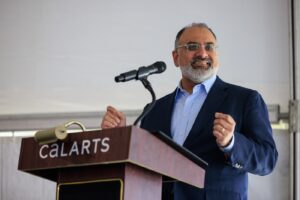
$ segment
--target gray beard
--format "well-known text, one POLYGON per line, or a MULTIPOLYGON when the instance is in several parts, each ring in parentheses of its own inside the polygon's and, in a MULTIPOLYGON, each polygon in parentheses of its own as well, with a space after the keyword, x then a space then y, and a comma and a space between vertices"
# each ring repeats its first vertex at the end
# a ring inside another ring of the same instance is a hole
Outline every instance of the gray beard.
POLYGON ((208 79, 217 73, 218 69, 218 67, 214 66, 216 67, 211 66, 207 68, 194 68, 190 65, 186 66, 179 66, 181 70, 183 77, 187 78, 188 79, 197 84, 201 83, 206 80, 208 79))

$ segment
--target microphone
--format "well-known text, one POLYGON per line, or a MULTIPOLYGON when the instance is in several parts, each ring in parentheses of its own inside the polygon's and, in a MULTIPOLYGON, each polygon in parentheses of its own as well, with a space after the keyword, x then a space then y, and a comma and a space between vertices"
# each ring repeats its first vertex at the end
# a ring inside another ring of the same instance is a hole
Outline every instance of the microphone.
POLYGON ((160 61, 159 61, 149 66, 143 66, 138 68, 138 70, 133 70, 123 73, 118 76, 115 77, 115 81, 118 82, 124 82, 129 81, 134 79, 136 80, 140 80, 152 74, 157 73, 161 73, 165 71, 166 69, 166 65, 164 62, 160 61))

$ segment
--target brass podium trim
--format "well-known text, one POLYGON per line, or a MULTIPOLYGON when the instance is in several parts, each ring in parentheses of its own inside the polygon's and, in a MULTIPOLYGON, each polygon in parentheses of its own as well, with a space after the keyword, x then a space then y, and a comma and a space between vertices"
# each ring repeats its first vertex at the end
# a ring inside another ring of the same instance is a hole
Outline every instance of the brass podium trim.
POLYGON ((85 181, 73 182, 65 183, 61 183, 57 185, 56 194, 56 200, 59 200, 59 195, 60 187, 64 185, 73 185, 86 184, 93 183, 106 182, 119 181, 121 186, 120 187, 120 200, 122 200, 123 199, 124 183, 122 179, 101 179, 101 180, 85 181))

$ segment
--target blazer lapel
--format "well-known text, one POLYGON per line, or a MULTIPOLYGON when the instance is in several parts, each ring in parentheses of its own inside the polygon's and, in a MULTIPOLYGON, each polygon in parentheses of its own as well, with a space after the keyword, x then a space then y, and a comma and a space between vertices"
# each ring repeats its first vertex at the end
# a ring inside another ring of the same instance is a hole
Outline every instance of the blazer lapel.
POLYGON ((173 112, 174 105, 175 99, 175 97, 177 89, 176 88, 174 92, 169 94, 162 104, 164 109, 162 110, 165 112, 161 112, 160 115, 161 120, 165 123, 163 123, 163 128, 161 128, 165 134, 171 138, 172 138, 171 131, 172 116, 173 112))
POLYGON ((200 111, 197 116, 190 132, 184 143, 184 147, 185 146, 192 142, 194 137, 201 137, 202 132, 204 127, 208 126, 212 126, 214 118, 214 114, 219 110, 219 108, 223 102, 227 95, 227 88, 226 83, 224 83, 218 76, 215 82, 207 96, 206 100, 204 102, 200 111))

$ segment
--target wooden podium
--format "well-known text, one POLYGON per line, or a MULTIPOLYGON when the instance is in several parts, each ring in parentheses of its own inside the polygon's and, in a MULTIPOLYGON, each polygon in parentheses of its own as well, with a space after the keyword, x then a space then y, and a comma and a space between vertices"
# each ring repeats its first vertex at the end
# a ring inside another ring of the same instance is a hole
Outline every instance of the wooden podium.
POLYGON ((57 200, 96 200, 107 199, 112 200, 116 199, 121 200, 150 200, 161 199, 162 187, 163 181, 180 181, 200 188, 204 188, 205 162, 199 159, 177 145, 161 133, 150 133, 143 129, 133 126, 127 127, 69 134, 67 140, 48 144, 40 145, 32 138, 23 138, 22 141, 18 169, 38 176, 44 178, 57 182, 56 197, 57 200))

